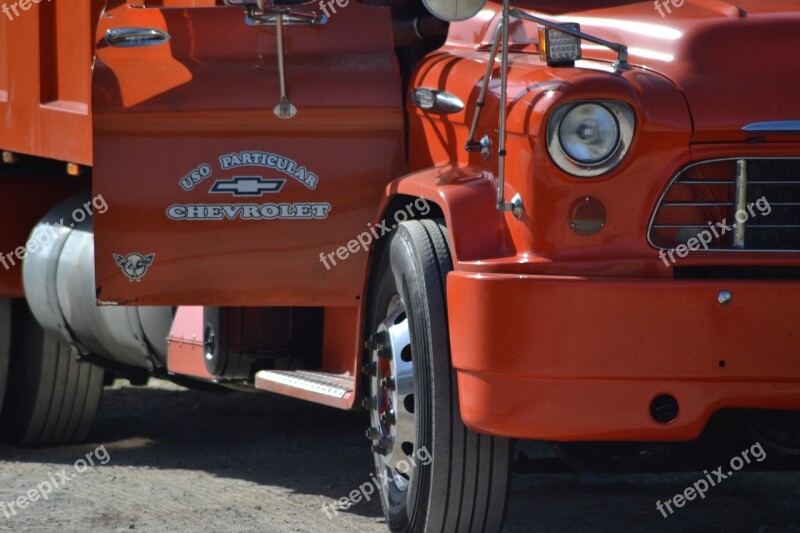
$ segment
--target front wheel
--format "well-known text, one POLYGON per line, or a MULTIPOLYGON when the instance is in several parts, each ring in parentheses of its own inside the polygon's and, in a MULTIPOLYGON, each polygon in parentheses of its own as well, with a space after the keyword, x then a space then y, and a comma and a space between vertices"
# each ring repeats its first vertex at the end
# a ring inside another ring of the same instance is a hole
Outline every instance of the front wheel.
POLYGON ((371 425, 367 435, 372 438, 376 474, 385 516, 391 531, 420 532, 495 532, 500 530, 504 519, 508 490, 511 451, 509 440, 475 433, 465 427, 460 415, 456 375, 450 364, 446 300, 446 275, 452 268, 446 229, 435 220, 405 222, 399 225, 379 258, 376 277, 371 285, 368 331, 372 333, 367 343, 371 358, 365 368, 369 383, 369 395, 365 402, 371 412, 371 425))

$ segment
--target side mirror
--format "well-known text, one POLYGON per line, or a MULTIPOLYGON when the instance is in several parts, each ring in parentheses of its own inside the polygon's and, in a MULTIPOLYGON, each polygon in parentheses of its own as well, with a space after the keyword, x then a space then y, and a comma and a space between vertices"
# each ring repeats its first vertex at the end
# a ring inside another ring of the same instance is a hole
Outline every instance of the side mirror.
POLYGON ((466 20, 473 17, 484 8, 488 0, 423 0, 423 4, 432 14, 441 19, 450 22, 457 22, 466 20))

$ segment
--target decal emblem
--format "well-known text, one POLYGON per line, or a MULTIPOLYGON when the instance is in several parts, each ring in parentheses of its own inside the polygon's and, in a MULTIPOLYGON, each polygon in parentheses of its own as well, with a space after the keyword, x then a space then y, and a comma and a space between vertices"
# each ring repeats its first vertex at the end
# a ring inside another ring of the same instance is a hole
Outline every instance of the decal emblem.
POLYGON ((229 170, 241 167, 256 167, 267 168, 280 171, 289 176, 297 180, 309 189, 314 190, 316 187, 319 179, 315 174, 293 160, 278 154, 256 151, 243 151, 243 152, 227 154, 219 157, 221 170, 229 170))
POLYGON ((126 256, 114 254, 114 258, 117 264, 128 278, 132 282, 140 282, 142 277, 146 274, 147 270, 154 260, 155 254, 150 254, 146 256, 136 253, 132 253, 126 256))
MULTIPOLYGON (((208 191, 209 198, 204 201, 195 194, 195 202, 171 204, 166 210, 167 217, 174 221, 223 221, 242 220, 246 221, 295 220, 323 220, 328 218, 332 208, 331 204, 325 201, 246 203, 229 201, 252 199, 251 202, 265 195, 280 193, 288 183, 300 184, 310 191, 316 191, 320 178, 312 171, 296 161, 280 154, 261 151, 240 151, 218 156, 218 164, 201 163, 178 182, 183 191, 199 193, 201 184, 213 182, 208 191), (268 169, 281 177, 262 177, 260 169, 268 169), (228 202, 219 204, 220 194, 229 194, 228 202)), ((126 271, 132 281, 139 281, 152 260, 151 256, 144 257, 136 254, 144 269, 139 275, 132 276, 126 271)), ((117 261, 124 270, 123 262, 117 261)))
POLYGON ((210 191, 212 193, 228 193, 238 197, 245 196, 249 197, 256 196, 261 196, 265 193, 279 193, 286 181, 282 179, 264 179, 259 176, 234 176, 233 180, 220 180, 216 181, 210 191))

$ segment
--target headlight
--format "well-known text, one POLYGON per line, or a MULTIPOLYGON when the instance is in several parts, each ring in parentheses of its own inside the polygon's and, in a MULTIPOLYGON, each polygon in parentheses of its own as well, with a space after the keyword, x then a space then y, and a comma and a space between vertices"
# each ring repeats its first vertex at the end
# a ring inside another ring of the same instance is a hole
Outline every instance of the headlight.
POLYGON ((597 104, 583 104, 574 107, 565 115, 559 128, 559 138, 562 147, 569 157, 580 163, 587 164, 596 164, 606 160, 612 155, 619 143, 619 126, 613 114, 605 108, 597 104))
POLYGON ((560 107, 554 111, 548 124, 548 148, 551 156, 558 166, 567 172, 576 176, 589 177, 597 176, 607 172, 616 167, 626 155, 633 137, 635 126, 635 116, 630 106, 621 102, 611 101, 569 103, 560 107))

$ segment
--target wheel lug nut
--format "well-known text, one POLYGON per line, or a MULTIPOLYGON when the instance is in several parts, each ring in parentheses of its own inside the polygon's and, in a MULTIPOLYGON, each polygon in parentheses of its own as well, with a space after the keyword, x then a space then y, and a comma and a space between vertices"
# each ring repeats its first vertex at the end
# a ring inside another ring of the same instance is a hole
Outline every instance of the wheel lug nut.
POLYGON ((385 377, 382 381, 381 383, 382 387, 386 388, 386 389, 394 391, 396 388, 396 383, 394 379, 390 377, 385 377))
POLYGON ((363 365, 362 370, 363 374, 367 375, 368 376, 376 376, 377 374, 377 364, 374 362, 370 362, 363 365))
POLYGON ((370 351, 374 351, 380 348, 380 346, 377 342, 374 337, 371 337, 365 341, 364 345, 366 349, 370 351))
POLYGON ((374 454, 375 453, 382 455, 387 455, 387 450, 382 447, 376 444, 372 446, 372 450, 374 454))
POLYGON ((378 356, 383 359, 390 360, 392 359, 392 350, 390 346, 384 346, 378 350, 378 356))
POLYGON ((377 408, 377 399, 374 395, 370 397, 365 397, 362 401, 362 408, 366 410, 372 410, 377 408))
POLYGON ((366 432, 366 437, 370 440, 377 440, 380 438, 381 434, 380 429, 376 427, 370 427, 366 432))
POLYGON ((388 340, 388 336, 386 331, 381 331, 372 336, 365 341, 365 348, 371 351, 378 350, 386 345, 388 340))
POLYGON ((381 437, 377 443, 373 445, 372 449, 374 453, 378 453, 382 455, 388 455, 392 447, 393 443, 393 437, 381 437))
POLYGON ((386 425, 394 425, 396 422, 396 416, 394 410, 390 410, 387 412, 382 413, 380 418, 382 423, 386 425))

